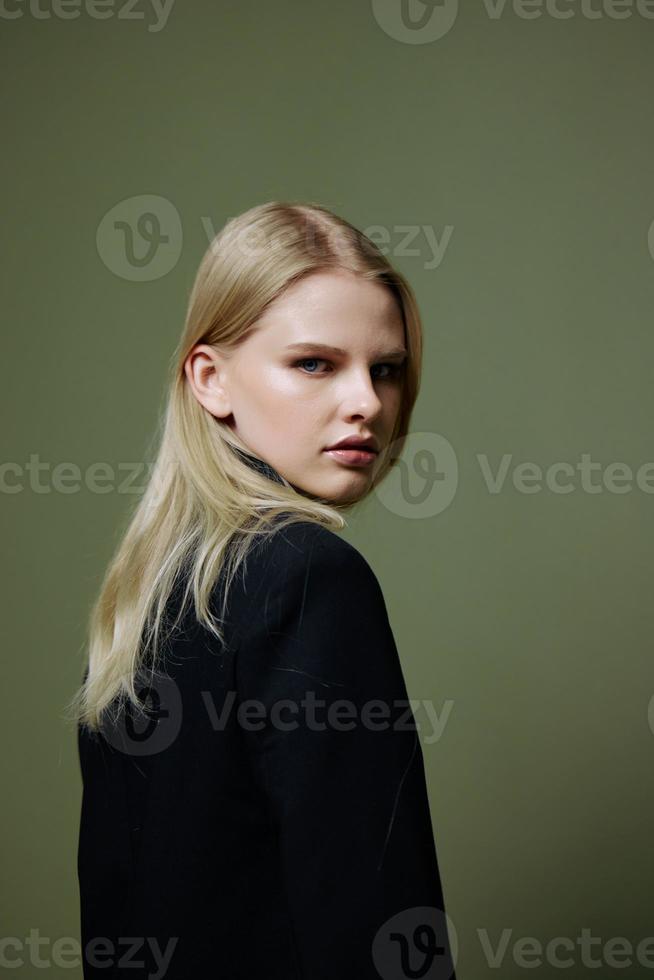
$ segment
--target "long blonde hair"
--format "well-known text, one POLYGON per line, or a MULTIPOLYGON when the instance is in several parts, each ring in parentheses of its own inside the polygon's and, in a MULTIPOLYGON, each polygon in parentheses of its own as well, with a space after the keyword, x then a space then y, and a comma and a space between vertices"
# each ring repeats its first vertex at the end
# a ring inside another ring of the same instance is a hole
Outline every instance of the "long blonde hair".
POLYGON ((370 239, 342 218, 316 203, 269 202, 255 207, 227 222, 203 256, 190 297, 183 332, 172 359, 167 400, 158 431, 159 448, 146 486, 107 570, 89 618, 88 664, 84 679, 68 707, 70 719, 93 730, 101 727, 103 711, 128 698, 137 709, 141 708, 134 680, 148 649, 155 653, 160 648, 167 604, 174 590, 186 583, 180 614, 192 594, 196 618, 220 641, 229 586, 252 541, 282 526, 307 519, 337 531, 346 525, 341 512, 347 505, 333 504, 299 493, 286 482, 273 481, 241 460, 234 449, 249 451, 233 430, 202 407, 191 390, 183 366, 195 344, 211 344, 229 352, 245 339, 267 307, 287 286, 315 270, 345 269, 388 286, 395 295, 403 315, 408 355, 403 376, 401 406, 393 433, 370 490, 385 477, 403 443, 418 392, 422 357, 422 326, 414 295, 407 282, 370 239), (217 619, 210 610, 211 589, 224 573, 222 616, 217 619))

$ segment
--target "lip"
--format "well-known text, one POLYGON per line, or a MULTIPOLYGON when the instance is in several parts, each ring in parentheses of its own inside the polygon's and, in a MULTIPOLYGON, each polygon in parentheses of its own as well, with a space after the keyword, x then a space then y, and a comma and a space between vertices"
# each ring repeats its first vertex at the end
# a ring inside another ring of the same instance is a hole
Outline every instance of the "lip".
POLYGON ((376 440, 371 436, 352 436, 345 437, 331 446, 327 447, 327 451, 344 450, 351 450, 364 451, 368 453, 378 454, 378 445, 376 440))
POLYGON ((365 467, 370 465, 377 459, 377 453, 371 449, 341 448, 326 449, 325 452, 338 462, 357 467, 365 467))

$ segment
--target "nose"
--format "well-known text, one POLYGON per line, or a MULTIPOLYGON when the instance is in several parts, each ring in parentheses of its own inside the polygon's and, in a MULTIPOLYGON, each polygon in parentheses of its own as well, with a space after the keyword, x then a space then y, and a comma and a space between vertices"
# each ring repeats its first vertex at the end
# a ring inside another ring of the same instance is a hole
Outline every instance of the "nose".
POLYGON ((369 370, 364 369, 350 372, 344 381, 342 404, 342 413, 344 418, 351 419, 356 418, 371 421, 377 418, 383 407, 382 402, 374 386, 369 370))

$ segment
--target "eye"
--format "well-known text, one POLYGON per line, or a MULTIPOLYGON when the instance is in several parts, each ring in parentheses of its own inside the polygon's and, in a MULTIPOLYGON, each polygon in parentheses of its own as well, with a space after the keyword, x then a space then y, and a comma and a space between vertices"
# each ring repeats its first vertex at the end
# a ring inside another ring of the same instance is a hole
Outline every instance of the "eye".
MULTIPOLYGON (((373 366, 373 369, 385 369, 385 373, 378 374, 376 380, 392 380, 400 375, 404 367, 404 363, 389 363, 380 363, 373 366)), ((314 365, 319 363, 328 364, 332 363, 325 359, 316 357, 304 358, 294 362, 293 367, 298 368, 307 374, 319 376, 330 372, 313 370, 306 368, 305 365, 314 365)))
MULTIPOLYGON (((298 367, 301 365, 316 363, 320 362, 325 363, 330 363, 324 359, 318 358, 305 358, 295 362, 294 367, 298 367)), ((304 373, 312 374, 321 373, 319 372, 309 370, 304 373)))
POLYGON ((387 369, 387 373, 380 378, 380 380, 388 380, 397 377, 401 372, 404 364, 394 363, 383 363, 375 366, 387 369))

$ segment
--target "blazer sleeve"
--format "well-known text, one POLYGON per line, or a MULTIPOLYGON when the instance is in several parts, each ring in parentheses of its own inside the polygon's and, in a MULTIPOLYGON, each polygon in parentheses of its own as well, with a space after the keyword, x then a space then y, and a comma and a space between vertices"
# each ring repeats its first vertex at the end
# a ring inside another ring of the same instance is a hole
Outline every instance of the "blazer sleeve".
POLYGON ((300 975, 307 980, 364 980, 388 976, 433 976, 443 980, 454 976, 426 785, 422 752, 382 592, 372 569, 358 551, 334 533, 323 529, 298 541, 278 534, 262 587, 251 602, 249 627, 236 654, 235 675, 243 729, 253 766, 276 831, 283 880, 300 975))

